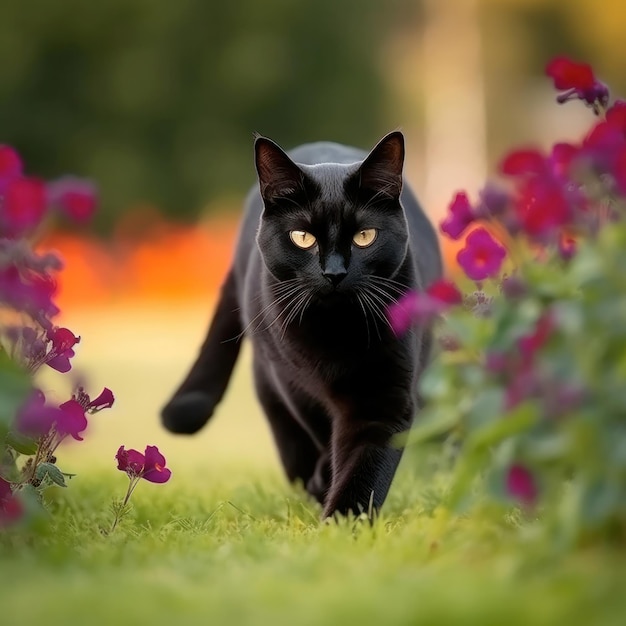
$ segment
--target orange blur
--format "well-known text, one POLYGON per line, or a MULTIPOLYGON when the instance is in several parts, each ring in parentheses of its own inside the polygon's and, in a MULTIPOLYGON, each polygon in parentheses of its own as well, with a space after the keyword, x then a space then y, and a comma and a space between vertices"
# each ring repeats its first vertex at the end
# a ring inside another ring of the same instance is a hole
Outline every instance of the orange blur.
MULTIPOLYGON (((238 216, 213 218, 197 225, 187 226, 168 223, 163 218, 131 219, 120 225, 113 236, 105 241, 89 235, 55 232, 47 236, 40 242, 39 249, 57 251, 66 265, 58 276, 59 289, 56 301, 62 311, 81 307, 142 301, 176 301, 207 300, 218 290, 231 262, 238 226, 238 216)), ((456 273, 456 252, 464 244, 443 238, 441 242, 446 269, 450 273, 456 273)))

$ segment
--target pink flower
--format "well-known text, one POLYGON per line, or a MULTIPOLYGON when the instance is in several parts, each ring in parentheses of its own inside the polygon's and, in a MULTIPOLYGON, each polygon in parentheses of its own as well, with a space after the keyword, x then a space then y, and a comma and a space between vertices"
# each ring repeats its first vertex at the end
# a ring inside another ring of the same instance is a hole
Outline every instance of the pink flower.
POLYGON ((458 252, 457 257, 457 261, 469 278, 476 281, 480 281, 499 273, 506 254, 506 249, 492 237, 486 229, 482 228, 478 228, 470 233, 467 238, 465 247, 458 252))
POLYGON ((398 336, 403 335, 414 323, 429 323, 434 318, 447 310, 451 307, 462 302, 462 296, 459 290, 453 283, 443 280, 434 282, 425 292, 408 292, 397 302, 389 306, 387 310, 387 316, 394 333, 398 336))
POLYGON ((111 408, 113 404, 115 399, 113 394, 111 390, 105 387, 101 393, 93 400, 89 400, 88 395, 87 398, 89 401, 86 406, 86 410, 90 412, 90 413, 94 413, 106 408, 111 408))
POLYGON ((4 190, 3 197, 0 203, 0 236, 11 238, 17 238, 22 236, 39 224, 47 208, 47 201, 44 183, 37 178, 19 177, 8 181, 4 190))
POLYGON ((590 65, 583 63, 578 63, 564 57, 556 57, 546 65, 546 74, 553 79, 554 87, 558 90, 566 90, 557 96, 557 100, 560 104, 577 97, 595 108, 598 104, 605 107, 609 99, 609 92, 607 86, 597 80, 590 65))
POLYGON ((8 526, 18 521, 24 515, 24 508, 22 503, 14 494, 12 490, 11 484, 0 476, 0 528, 8 526))
POLYGON ((118 462, 118 469, 127 473, 131 479, 136 478, 142 478, 150 482, 157 483, 165 483, 171 478, 171 470, 165 467, 166 463, 165 457, 161 454, 156 446, 147 446, 143 455, 135 449, 126 450, 124 446, 120 446, 115 457, 118 462))
POLYGON ((70 358, 76 355, 72 347, 80 342, 80 337, 75 336, 71 331, 65 328, 56 327, 49 331, 47 337, 51 343, 51 347, 45 359, 45 363, 55 370, 64 373, 68 372, 71 368, 70 358))
POLYGON ((95 184, 91 181, 68 176, 52 182, 48 184, 47 190, 49 200, 52 205, 56 206, 71 219, 77 222, 85 222, 91 218, 97 207, 97 192, 95 184))
POLYGON ((449 206, 449 215, 441 222, 440 227, 441 231, 453 239, 458 239, 469 225, 474 222, 476 218, 468 199, 467 195, 463 192, 457 193, 449 206))
POLYGON ((538 489, 534 478, 530 471, 522 465, 518 464, 514 464, 509 467, 506 476, 506 490, 509 495, 523 504, 527 506, 534 504, 538 495, 538 489))

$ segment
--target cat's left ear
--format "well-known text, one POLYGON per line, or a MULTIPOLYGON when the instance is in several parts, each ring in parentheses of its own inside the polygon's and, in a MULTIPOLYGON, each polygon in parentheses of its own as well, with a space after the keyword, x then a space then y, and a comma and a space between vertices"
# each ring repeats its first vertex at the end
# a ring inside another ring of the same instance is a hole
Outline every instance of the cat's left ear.
POLYGON ((260 192, 266 204, 292 195, 303 190, 304 182, 304 173, 276 143, 265 137, 257 136, 255 142, 255 161, 259 182, 260 192))
POLYGON ((383 137, 371 151, 359 168, 359 184, 362 189, 366 189, 375 193, 395 199, 399 198, 402 187, 402 176, 405 152, 404 135, 399 131, 395 131, 383 137))

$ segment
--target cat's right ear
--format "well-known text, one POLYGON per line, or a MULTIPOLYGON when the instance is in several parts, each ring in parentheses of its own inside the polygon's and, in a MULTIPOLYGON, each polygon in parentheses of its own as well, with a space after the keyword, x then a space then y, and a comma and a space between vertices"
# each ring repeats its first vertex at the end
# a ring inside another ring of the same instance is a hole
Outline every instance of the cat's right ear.
POLYGON ((304 190, 304 173, 274 141, 262 136, 257 136, 255 140, 255 163, 258 176, 261 195, 266 205, 274 203, 282 198, 287 198, 304 190))

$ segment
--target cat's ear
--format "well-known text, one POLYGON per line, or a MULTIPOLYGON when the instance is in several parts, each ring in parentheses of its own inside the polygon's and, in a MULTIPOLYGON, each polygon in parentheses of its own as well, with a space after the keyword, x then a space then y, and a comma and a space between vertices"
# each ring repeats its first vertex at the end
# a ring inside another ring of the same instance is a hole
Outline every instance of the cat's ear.
POLYGON ((365 159, 359 169, 359 186, 376 194, 398 200, 402 187, 402 176, 405 152, 403 133, 395 131, 382 138, 365 159))
POLYGON ((260 187, 260 192, 266 204, 292 195, 304 190, 304 173, 276 143, 269 139, 258 135, 255 140, 255 161, 260 187))

